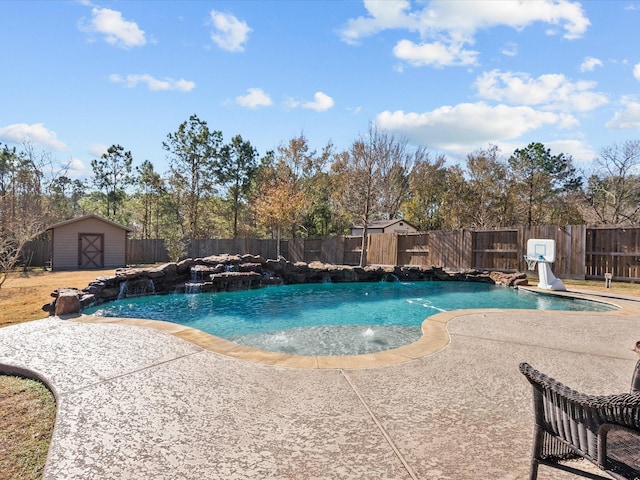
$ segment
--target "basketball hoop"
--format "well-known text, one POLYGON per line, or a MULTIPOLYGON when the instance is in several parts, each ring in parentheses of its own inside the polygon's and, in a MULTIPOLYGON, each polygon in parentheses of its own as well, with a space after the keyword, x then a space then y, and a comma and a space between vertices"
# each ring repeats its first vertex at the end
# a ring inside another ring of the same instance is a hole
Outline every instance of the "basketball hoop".
POLYGON ((535 270, 538 259, 534 257, 524 256, 525 260, 527 264, 528 270, 533 271, 535 270))
POLYGON ((526 252, 523 256, 527 264, 528 270, 532 271, 536 269, 536 263, 538 267, 538 275, 539 279, 538 288, 545 290, 566 291, 565 287, 561 280, 555 277, 551 269, 551 265, 556 261, 556 244, 554 239, 528 239, 526 252))

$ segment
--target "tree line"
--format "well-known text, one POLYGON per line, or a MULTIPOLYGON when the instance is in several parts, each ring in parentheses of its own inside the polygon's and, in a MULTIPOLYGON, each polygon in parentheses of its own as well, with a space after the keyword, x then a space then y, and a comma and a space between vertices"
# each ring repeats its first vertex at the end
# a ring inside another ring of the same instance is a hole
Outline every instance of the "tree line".
POLYGON ((300 236, 322 236, 348 233, 352 224, 366 225, 373 220, 405 219, 421 231, 529 225, 616 224, 638 223, 640 203, 640 141, 627 141, 602 148, 587 172, 577 169, 570 155, 555 153, 536 141, 505 155, 493 144, 468 154, 463 164, 448 165, 446 156, 433 154, 423 147, 410 146, 406 140, 370 126, 367 132, 358 136, 346 150, 337 150, 330 141, 319 151, 313 150, 303 133, 260 155, 250 142, 238 135, 225 142, 222 132, 210 129, 207 123, 194 114, 161 142, 170 165, 167 172, 158 172, 150 159, 137 163, 128 149, 115 143, 99 158, 91 160, 92 176, 86 180, 70 179, 67 168, 55 169, 50 153, 37 153, 29 144, 20 149, 0 144, 0 263, 13 255, 25 241, 42 232, 45 226, 88 213, 96 213, 132 228, 135 238, 163 238, 172 256, 178 257, 189 240, 199 238, 290 238, 300 236))

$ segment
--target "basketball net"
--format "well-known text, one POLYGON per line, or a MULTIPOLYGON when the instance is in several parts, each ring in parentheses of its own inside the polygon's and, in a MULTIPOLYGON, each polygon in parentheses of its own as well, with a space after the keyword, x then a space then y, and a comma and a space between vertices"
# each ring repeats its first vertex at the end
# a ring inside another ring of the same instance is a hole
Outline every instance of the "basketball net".
POLYGON ((534 257, 534 258, 526 256, 525 255, 525 259, 527 264, 528 270, 532 271, 535 270, 538 259, 534 257))

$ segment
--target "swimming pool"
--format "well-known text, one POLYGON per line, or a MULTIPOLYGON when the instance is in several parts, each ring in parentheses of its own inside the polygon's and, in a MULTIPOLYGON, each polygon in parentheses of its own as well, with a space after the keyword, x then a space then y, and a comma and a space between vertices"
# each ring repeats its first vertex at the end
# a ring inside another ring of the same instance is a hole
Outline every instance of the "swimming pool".
POLYGON ((119 300, 88 309, 84 313, 98 316, 154 319, 183 324, 243 345, 271 351, 299 355, 348 355, 380 352, 416 341, 421 335, 421 325, 425 318, 442 311, 473 308, 603 311, 611 310, 615 307, 601 303, 534 293, 481 283, 455 282, 391 282, 363 283, 330 283, 278 286, 246 291, 137 297, 119 300))

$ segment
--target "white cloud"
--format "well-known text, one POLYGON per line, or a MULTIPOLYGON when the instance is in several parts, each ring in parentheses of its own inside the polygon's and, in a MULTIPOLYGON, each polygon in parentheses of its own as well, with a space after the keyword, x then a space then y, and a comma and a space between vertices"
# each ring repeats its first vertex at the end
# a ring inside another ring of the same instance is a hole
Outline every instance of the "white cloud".
POLYGON ((491 143, 518 138, 530 131, 549 125, 554 125, 560 128, 568 123, 567 118, 551 112, 539 111, 527 106, 519 106, 513 107, 505 105, 490 106, 483 102, 465 103, 452 106, 444 106, 429 112, 421 113, 406 113, 402 111, 386 111, 377 115, 375 122, 381 128, 395 132, 415 143, 445 149, 455 149, 462 145, 474 148, 491 143))
POLYGON ((565 38, 574 39, 582 36, 590 24, 579 3, 566 0, 544 0, 533 2, 490 0, 459 1, 443 0, 430 0, 423 10, 411 11, 411 3, 406 0, 392 2, 387 0, 365 0, 364 5, 370 15, 349 20, 344 28, 338 31, 344 42, 355 43, 360 39, 388 29, 404 29, 418 32, 423 35, 448 32, 451 36, 466 35, 473 35, 476 31, 497 26, 505 26, 520 30, 536 22, 541 22, 556 26, 562 26, 565 31, 565 38))
POLYGON ((239 96, 235 98, 237 104, 243 107, 252 108, 271 106, 273 103, 269 95, 265 93, 262 89, 258 88, 250 88, 246 90, 248 91, 247 95, 243 96, 239 96))
POLYGON ((314 94, 314 100, 312 101, 303 103, 300 107, 307 109, 311 109, 319 112, 328 110, 334 106, 334 99, 323 92, 319 91, 314 94))
POLYGON ((64 175, 72 179, 78 179, 85 178, 87 174, 86 168, 83 162, 76 157, 72 157, 65 161, 60 161, 56 160, 55 164, 51 164, 50 176, 55 176, 64 175))
POLYGON ((142 46, 146 44, 145 32, 139 28, 135 22, 123 19, 121 12, 105 8, 94 8, 92 10, 92 17, 89 27, 83 27, 87 30, 104 35, 106 42, 113 45, 123 48, 129 48, 138 46, 142 46))
POLYGON ((286 97, 283 103, 284 103, 285 108, 290 109, 300 108, 301 102, 291 97, 286 97))
MULTIPOLYGON (((343 41, 350 44, 356 44, 362 39, 388 29, 399 29, 414 33, 420 38, 419 43, 406 39, 400 40, 394 49, 394 54, 416 66, 429 65, 443 66, 448 65, 472 65, 476 63, 477 52, 465 49, 465 45, 474 43, 474 34, 479 30, 488 29, 499 26, 507 26, 519 31, 534 23, 539 22, 564 28, 564 38, 574 39, 582 36, 590 24, 579 3, 566 0, 544 0, 533 2, 482 0, 467 2, 444 0, 430 0, 423 9, 411 11, 411 3, 407 0, 390 1, 386 0, 365 0, 364 4, 369 16, 350 19, 338 33, 343 41)), ((513 48, 502 51, 508 55, 514 52, 513 48)))
POLYGON ((419 26, 418 20, 414 15, 409 12, 411 5, 408 0, 389 1, 387 0, 364 0, 364 5, 369 14, 369 17, 360 17, 348 20, 347 25, 338 32, 344 42, 351 44, 357 44, 360 39, 374 34, 387 29, 397 28, 402 29, 417 30, 419 26))
POLYGON ((70 171, 77 172, 84 172, 85 170, 85 166, 81 160, 73 156, 65 166, 66 167, 68 167, 70 171))
POLYGON ((471 34, 479 30, 500 26, 506 26, 520 31, 533 23, 540 22, 562 27, 565 32, 564 37, 568 39, 574 39, 582 36, 590 24, 579 3, 565 0, 547 0, 532 2, 522 2, 494 0, 478 0, 470 2, 452 2, 448 0, 431 1, 421 18, 429 28, 445 28, 450 31, 461 31, 471 34))
POLYGON ((461 44, 444 44, 440 42, 416 44, 408 40, 400 40, 393 49, 394 56, 414 66, 419 66, 432 65, 436 67, 471 65, 477 64, 477 57, 479 52, 470 50, 463 49, 461 44))
POLYGON ((575 162, 584 163, 588 163, 598 156, 598 153, 582 140, 570 139, 563 140, 560 140, 545 142, 545 146, 555 153, 561 153, 571 156, 575 162))
POLYGON ((640 103, 630 98, 623 99, 624 109, 615 113, 614 117, 605 124, 606 128, 611 129, 640 129, 640 103))
POLYGON ((501 53, 506 56, 513 57, 517 56, 518 52, 518 46, 516 43, 512 42, 508 42, 501 48, 501 53))
POLYGON ((84 164, 79 158, 75 157, 71 157, 68 162, 64 163, 60 163, 60 168, 67 171, 67 176, 74 178, 80 178, 84 176, 86 172, 86 168, 84 164))
POLYGON ((314 100, 305 102, 289 97, 285 98, 284 104, 285 108, 292 109, 300 108, 311 109, 319 112, 328 110, 334 106, 334 99, 320 91, 319 91, 314 94, 314 100))
POLYGON ((52 149, 58 151, 66 150, 67 146, 62 142, 58 140, 57 135, 54 131, 48 129, 41 123, 31 124, 19 123, 0 128, 0 139, 6 142, 20 144, 26 143, 37 144, 43 147, 52 149))
POLYGON ((635 65, 633 71, 634 78, 639 81, 640 81, 640 63, 639 63, 635 65))
POLYGON ((106 154, 109 147, 107 145, 103 144, 94 143, 89 146, 88 151, 89 154, 96 157, 100 157, 104 154, 106 154))
POLYGON ((211 10, 210 14, 213 26, 215 30, 211 35, 211 39, 222 49, 232 52, 240 52, 244 51, 245 44, 248 40, 248 36, 252 29, 243 21, 238 20, 234 15, 211 10))
POLYGON ((498 70, 482 73, 476 80, 476 87, 481 98, 521 105, 538 105, 548 109, 583 112, 592 110, 609 102, 605 95, 592 91, 597 86, 595 82, 585 81, 571 82, 563 74, 545 74, 533 79, 528 74, 515 72, 502 72, 498 70))
POLYGON ((596 58, 592 57, 585 57, 584 61, 583 62, 580 67, 580 71, 584 72, 591 71, 592 71, 598 66, 602 67, 604 63, 600 60, 596 58))
POLYGON ((110 74, 109 79, 114 83, 121 83, 130 88, 134 88, 140 83, 146 84, 149 89, 153 91, 161 91, 174 90, 188 92, 192 90, 196 86, 195 82, 189 81, 183 79, 177 80, 169 78, 157 79, 148 74, 131 74, 124 77, 117 74, 110 74))

